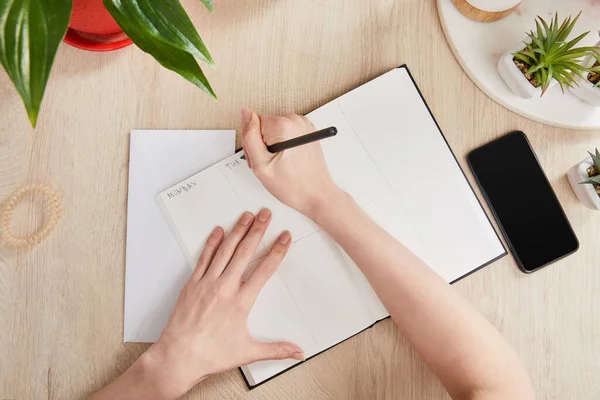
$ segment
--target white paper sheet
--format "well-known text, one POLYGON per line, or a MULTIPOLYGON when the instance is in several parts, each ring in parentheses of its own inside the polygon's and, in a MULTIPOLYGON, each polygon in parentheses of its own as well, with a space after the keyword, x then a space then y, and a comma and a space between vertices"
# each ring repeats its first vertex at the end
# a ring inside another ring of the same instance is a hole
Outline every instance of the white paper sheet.
POLYGON ((128 197, 124 334, 124 342, 155 342, 164 328, 179 292, 191 274, 188 263, 156 200, 156 196, 159 192, 189 176, 233 154, 235 145, 235 131, 153 131, 135 130, 131 132, 130 145, 129 184, 128 197))

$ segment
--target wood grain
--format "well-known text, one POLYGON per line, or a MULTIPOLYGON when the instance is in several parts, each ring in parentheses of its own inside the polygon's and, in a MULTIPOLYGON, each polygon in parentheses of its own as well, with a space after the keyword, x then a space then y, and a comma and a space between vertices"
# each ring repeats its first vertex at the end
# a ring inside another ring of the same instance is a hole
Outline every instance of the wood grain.
MULTIPOLYGON (((581 242, 581 249, 569 258, 531 275, 521 274, 509 256, 454 285, 511 341, 527 366, 540 399, 595 399, 600 397, 600 213, 585 209, 575 198, 564 173, 594 147, 600 147, 600 131, 582 132, 550 127, 524 119, 491 101, 468 79, 452 55, 439 24, 435 2, 411 0, 241 0, 216 2, 216 11, 210 16, 197 1, 183 1, 213 54, 219 70, 207 72, 221 101, 217 103, 134 47, 110 53, 88 53, 63 44, 58 52, 36 131, 30 128, 22 104, 4 72, 0 72, 0 200, 26 181, 39 180, 47 182, 61 192, 65 205, 65 217, 54 234, 34 250, 14 252, 0 248, 0 399, 81 399, 122 373, 148 346, 122 343, 128 140, 129 129, 225 129, 239 126, 239 109, 246 105, 266 114, 304 113, 401 64, 407 63, 464 169, 466 152, 515 128, 526 131, 581 242)), ((191 390, 186 399, 447 399, 445 391, 389 320, 249 393, 237 370, 210 378, 191 390)), ((31 217, 17 220, 15 229, 32 229, 38 221, 34 212, 31 217)))

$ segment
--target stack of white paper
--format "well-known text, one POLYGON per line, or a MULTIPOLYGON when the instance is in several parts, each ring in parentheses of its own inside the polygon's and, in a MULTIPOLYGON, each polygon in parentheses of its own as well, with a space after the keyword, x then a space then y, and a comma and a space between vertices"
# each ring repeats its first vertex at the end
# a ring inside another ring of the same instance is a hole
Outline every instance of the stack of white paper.
POLYGON ((163 215, 155 195, 172 184, 233 154, 235 145, 235 131, 155 131, 135 130, 131 132, 130 145, 129 184, 128 198, 124 335, 124 342, 156 342, 165 325, 180 291, 190 275, 191 271, 173 233, 163 215))

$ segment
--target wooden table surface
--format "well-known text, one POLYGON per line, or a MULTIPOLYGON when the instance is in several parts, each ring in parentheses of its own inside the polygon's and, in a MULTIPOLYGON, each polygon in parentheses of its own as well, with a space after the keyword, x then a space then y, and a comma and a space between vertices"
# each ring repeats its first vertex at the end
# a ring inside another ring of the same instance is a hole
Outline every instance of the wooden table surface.
MULTIPOLYGON (((0 248, 0 399, 82 399, 122 373, 148 346, 122 343, 128 158, 129 129, 227 129, 240 126, 239 108, 249 106, 264 114, 304 113, 401 64, 406 62, 464 169, 466 152, 515 128, 526 131, 581 242, 580 251, 561 262, 530 275, 520 273, 510 255, 454 285, 512 342, 527 366, 540 399, 599 399, 600 395, 600 214, 586 209, 576 200, 564 173, 600 143, 600 131, 575 131, 550 127, 523 118, 492 102, 470 81, 453 56, 444 37, 433 0, 252 0, 216 1, 216 11, 210 16, 196 0, 183 1, 216 59, 219 70, 207 72, 221 101, 217 104, 176 74, 165 70, 134 46, 111 53, 84 52, 63 44, 59 50, 36 130, 30 128, 22 104, 3 70, 0 74, 0 200, 27 181, 47 181, 64 197, 65 216, 56 232, 38 247, 18 252, 0 248)), ((442 386, 392 323, 388 320, 249 393, 238 370, 208 378, 186 396, 190 399, 447 399, 442 386)), ((30 232, 40 221, 40 210, 29 202, 15 217, 15 232, 30 232)))

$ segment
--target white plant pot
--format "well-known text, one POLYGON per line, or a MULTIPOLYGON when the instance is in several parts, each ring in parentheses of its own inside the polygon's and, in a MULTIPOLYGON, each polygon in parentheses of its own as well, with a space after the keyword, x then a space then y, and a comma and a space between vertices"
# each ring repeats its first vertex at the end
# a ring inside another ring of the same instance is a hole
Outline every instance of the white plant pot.
MULTIPOLYGON (((525 44, 522 43, 511 51, 504 54, 500 59, 498 65, 498 70, 502 78, 513 93, 520 97, 527 99, 535 97, 542 97, 542 92, 541 87, 534 87, 527 79, 515 64, 513 60, 513 54, 525 48, 525 44)), ((553 79, 550 84, 550 87, 554 86, 557 82, 553 79)))
MULTIPOLYGON (((579 86, 574 86, 573 88, 569 88, 570 92, 582 100, 596 107, 600 107, 600 86, 595 86, 590 82, 587 79, 589 73, 585 72, 584 75, 585 79, 583 79, 577 75, 575 77, 576 81, 579 86)), ((583 64, 586 68, 590 68, 595 62, 596 60, 591 54, 584 59, 583 64)), ((600 41, 595 45, 600 47, 600 41)))
POLYGON ((578 199, 587 207, 594 210, 600 210, 600 197, 597 193, 593 185, 579 183, 589 179, 589 176, 586 170, 594 164, 590 158, 583 161, 579 164, 570 169, 568 173, 567 172, 568 179, 578 199))

